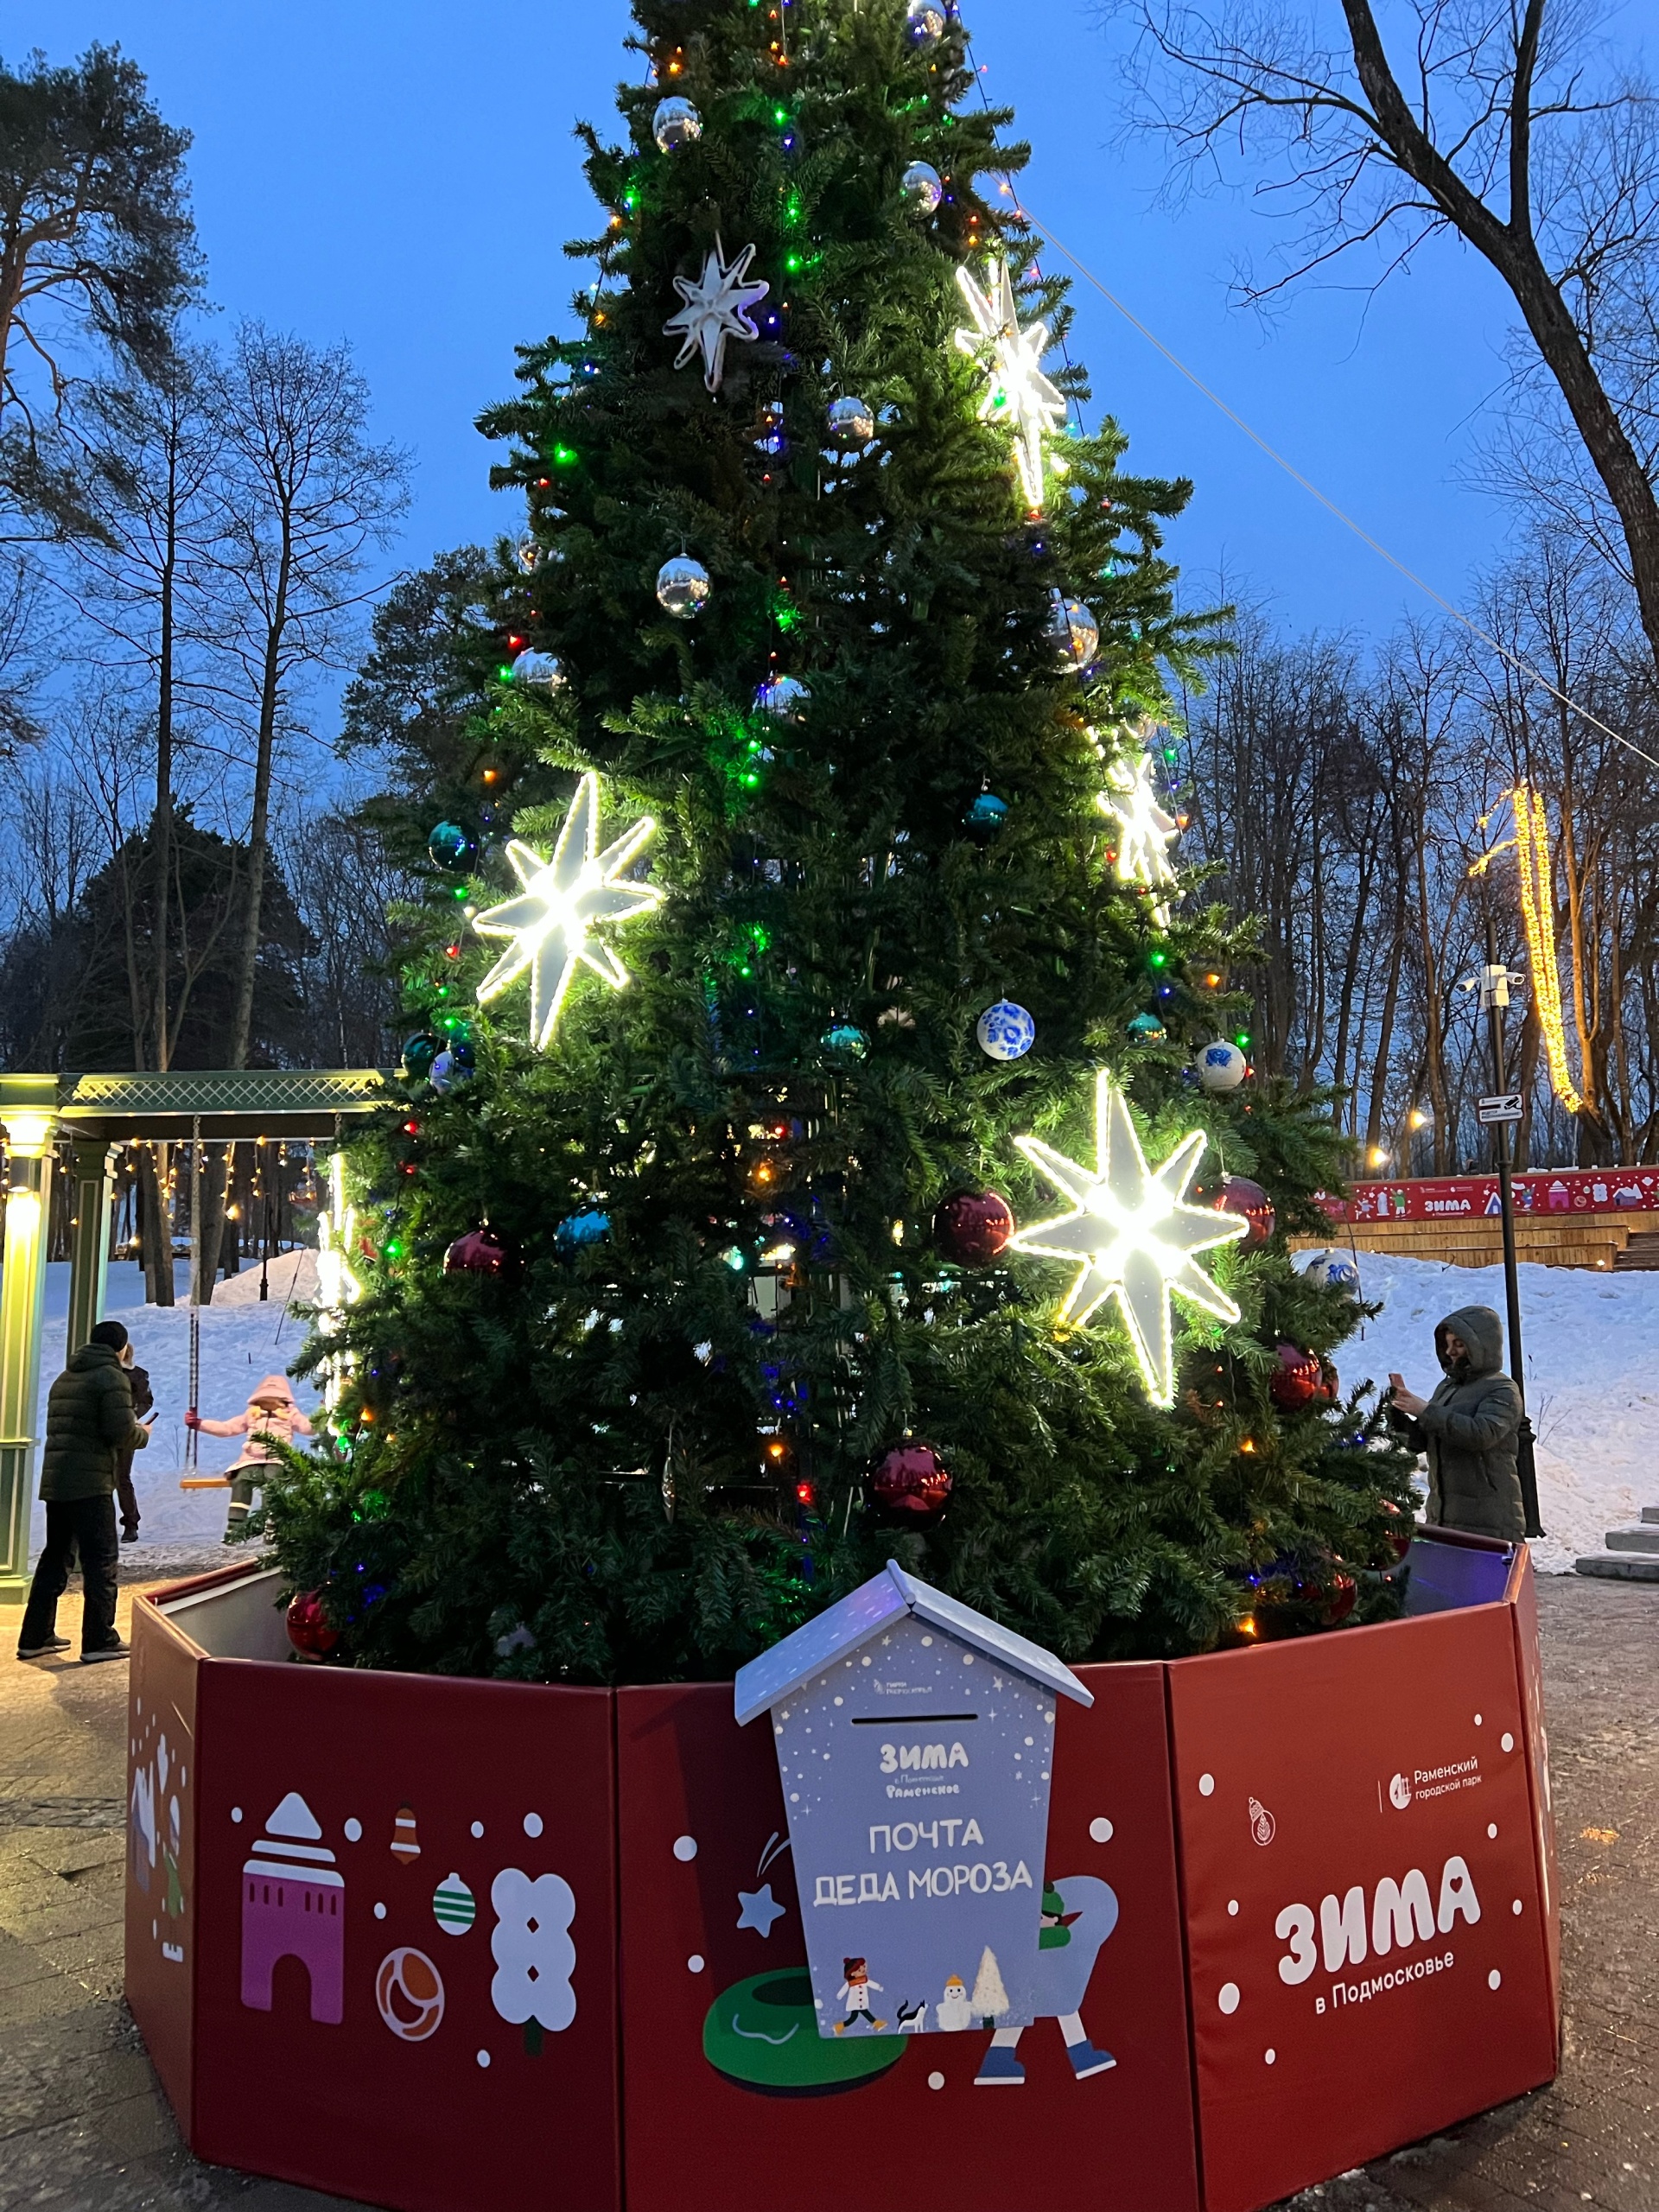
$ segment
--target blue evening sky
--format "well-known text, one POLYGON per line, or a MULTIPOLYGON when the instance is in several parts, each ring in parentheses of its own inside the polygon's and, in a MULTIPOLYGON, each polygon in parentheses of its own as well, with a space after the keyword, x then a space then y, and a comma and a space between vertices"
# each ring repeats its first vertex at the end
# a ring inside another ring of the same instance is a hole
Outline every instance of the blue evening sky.
MULTIPOLYGON (((95 39, 118 42, 144 68, 163 113, 194 134, 190 171, 213 297, 228 315, 256 315, 320 341, 348 338, 372 386, 379 434, 412 447, 419 465, 402 560, 515 525, 516 509, 486 487, 491 451, 471 426, 479 408, 511 391, 514 343, 566 326, 577 271, 561 244, 595 228, 570 129, 579 115, 607 123, 613 79, 641 65, 621 49, 630 20, 623 0, 3 0, 0 52, 14 65, 32 45, 65 60, 95 39)), ((1023 188, 1033 210, 1240 414, 1402 559, 1455 600, 1503 540, 1503 512, 1457 479, 1501 370, 1508 302, 1480 263, 1456 245, 1437 245, 1369 307, 1356 291, 1307 293, 1269 330, 1229 302, 1229 278, 1237 256, 1268 244, 1271 225, 1238 200, 1201 200, 1173 214, 1153 204, 1163 156, 1154 145, 1118 146, 1119 91, 1109 46, 1082 0, 969 0, 968 19, 991 99, 1013 105, 1035 155, 1023 188)), ((1097 295, 1079 287, 1077 350, 1090 367, 1096 398, 1130 433, 1134 465, 1194 478, 1197 495, 1172 544, 1197 594, 1223 569, 1230 586, 1266 598, 1284 624, 1381 633, 1406 609, 1432 611, 1193 391, 1097 295)))

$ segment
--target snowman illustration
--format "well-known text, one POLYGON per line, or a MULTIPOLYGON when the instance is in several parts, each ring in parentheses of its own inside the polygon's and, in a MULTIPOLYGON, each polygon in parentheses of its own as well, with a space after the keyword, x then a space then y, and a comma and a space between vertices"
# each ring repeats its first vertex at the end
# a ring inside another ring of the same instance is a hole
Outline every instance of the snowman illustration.
MULTIPOLYGON (((1036 1993, 1036 2018, 1056 2018, 1076 2079, 1082 2081, 1116 2067, 1115 2056, 1091 2045, 1079 2012, 1099 1948, 1116 1929, 1119 1903, 1110 1885, 1095 1877, 1076 1876, 1046 1883, 1042 1900, 1036 1993)), ((1015 2050, 1024 2028, 1013 2026, 995 2030, 976 2076, 976 2086, 1019 2086, 1026 2077, 1015 2050)))
POLYGON ((973 2017, 967 1989, 961 1978, 953 1974, 946 1981, 942 1997, 935 2008, 937 2028, 944 2031, 963 2031, 973 2025, 973 2017))
POLYGON ((833 2028, 838 2037, 861 2018, 867 2027, 878 2033, 887 2025, 885 2020, 872 2016, 870 2002, 871 1993, 881 1992, 883 1986, 871 1980, 864 1957, 843 1957, 844 1981, 836 1993, 846 2004, 846 2017, 833 2028))

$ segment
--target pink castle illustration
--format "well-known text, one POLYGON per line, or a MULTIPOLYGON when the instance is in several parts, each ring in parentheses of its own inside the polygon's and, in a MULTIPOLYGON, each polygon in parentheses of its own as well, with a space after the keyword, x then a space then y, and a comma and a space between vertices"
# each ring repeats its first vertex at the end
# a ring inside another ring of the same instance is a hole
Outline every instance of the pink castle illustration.
POLYGON ((243 1871, 241 1994, 245 2007, 270 2011, 274 1967, 283 1957, 295 1956, 306 1967, 308 1979, 310 2016, 314 2021, 338 2024, 343 2018, 344 1884, 333 1852, 322 1845, 322 1830, 302 1796, 290 1791, 275 1809, 243 1871))

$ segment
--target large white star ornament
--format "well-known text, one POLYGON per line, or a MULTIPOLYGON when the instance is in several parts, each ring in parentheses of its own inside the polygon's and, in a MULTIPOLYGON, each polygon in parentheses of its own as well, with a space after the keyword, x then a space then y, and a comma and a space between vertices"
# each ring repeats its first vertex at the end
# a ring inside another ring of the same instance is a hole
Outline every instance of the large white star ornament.
POLYGON ((701 277, 695 280, 676 276, 673 281, 683 304, 664 325, 664 334, 682 336, 683 343, 673 366, 683 367, 699 351, 702 356, 705 385, 711 393, 718 390, 723 373, 725 350, 729 338, 754 341, 760 334, 746 310, 768 295, 767 281, 744 282, 757 248, 752 244, 745 247, 730 264, 726 264, 718 238, 706 257, 701 277))
POLYGON ((988 382, 979 408, 980 419, 1002 423, 1013 431, 1018 474, 1029 508, 1040 512, 1044 495, 1044 438, 1066 416, 1065 397, 1042 372, 1039 362, 1050 342, 1047 327, 1040 319, 1021 330, 1007 259, 996 264, 983 290, 964 264, 957 270, 957 282, 973 319, 973 327, 958 328, 954 338, 959 350, 983 365, 988 382))
MULTIPOLYGON (((1179 833, 1179 823, 1161 806, 1152 783, 1154 764, 1151 753, 1143 749, 1132 766, 1123 759, 1113 762, 1107 771, 1109 789, 1099 795, 1098 804, 1117 824, 1116 871, 1119 882, 1158 892, 1175 883, 1178 879, 1167 851, 1179 833)), ((1166 900, 1160 900, 1152 910, 1159 927, 1167 926, 1170 908, 1166 900)))
POLYGON ((531 976, 531 1039, 537 1050, 547 1051, 577 964, 585 964, 613 988, 623 988, 630 973, 610 948, 589 938, 595 922, 631 919, 660 904, 664 893, 655 885, 622 880, 657 829, 652 817, 643 817, 601 852, 597 850, 599 782, 591 772, 580 780, 550 860, 517 839, 506 845, 506 855, 523 888, 522 893, 477 915, 472 925, 479 934, 512 941, 477 988, 480 1003, 493 1000, 529 969, 531 976))
POLYGON ((1238 1307, 1195 1263, 1194 1255, 1249 1235, 1249 1224, 1238 1216, 1185 1203, 1185 1194, 1208 1142, 1202 1130, 1188 1135, 1155 1170, 1148 1167, 1127 1102, 1104 1069, 1096 1077, 1096 1169, 1091 1173, 1035 1138, 1021 1135, 1015 1142, 1039 1170, 1074 1205, 1072 1211, 1018 1230, 1009 1241, 1014 1249, 1081 1262, 1058 1319, 1081 1325, 1109 1296, 1116 1298, 1151 1401, 1166 1408, 1175 1400, 1170 1297, 1174 1294, 1229 1324, 1241 1319, 1238 1307))

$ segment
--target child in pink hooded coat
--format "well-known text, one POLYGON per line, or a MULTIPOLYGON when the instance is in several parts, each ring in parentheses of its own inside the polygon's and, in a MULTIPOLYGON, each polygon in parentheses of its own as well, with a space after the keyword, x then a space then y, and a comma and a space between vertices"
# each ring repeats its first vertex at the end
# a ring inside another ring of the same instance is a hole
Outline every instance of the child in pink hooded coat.
POLYGON ((296 1435, 309 1436, 313 1426, 297 1404, 285 1376, 273 1373, 263 1379, 251 1394, 244 1414, 231 1420, 217 1421, 203 1418, 194 1409, 186 1410, 185 1426, 217 1437, 246 1436, 238 1459, 226 1472, 232 1492, 226 1533, 228 1540, 236 1540, 244 1534, 257 1478, 255 1471, 272 1463, 279 1457, 276 1446, 289 1446, 296 1435))

